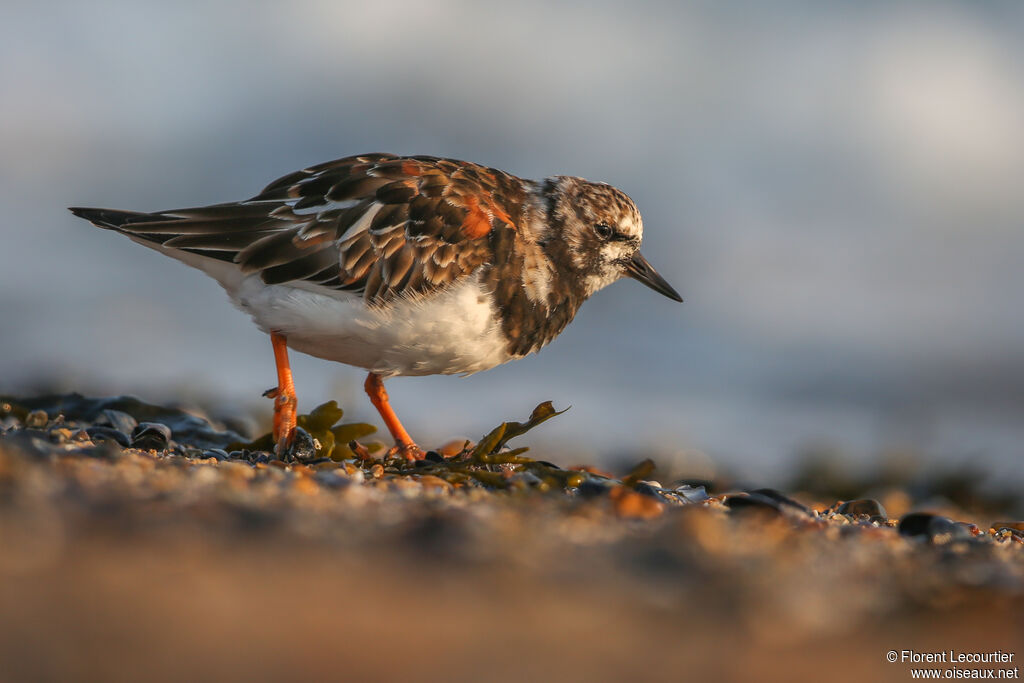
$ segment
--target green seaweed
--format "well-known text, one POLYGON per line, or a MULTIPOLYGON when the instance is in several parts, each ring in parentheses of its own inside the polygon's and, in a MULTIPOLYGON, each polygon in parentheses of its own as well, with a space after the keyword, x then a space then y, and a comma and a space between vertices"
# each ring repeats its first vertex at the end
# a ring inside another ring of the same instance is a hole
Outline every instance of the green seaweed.
POLYGON ((533 488, 543 492, 579 486, 587 477, 586 473, 563 470, 555 466, 523 456, 529 448, 523 447, 502 451, 508 441, 527 432, 543 422, 566 411, 556 411, 549 401, 537 405, 526 422, 505 421, 480 439, 475 447, 439 462, 426 462, 410 463, 399 457, 386 457, 381 463, 386 473, 402 475, 427 474, 436 476, 454 484, 469 484, 473 482, 488 488, 512 491, 518 491, 533 488), (527 472, 536 476, 540 482, 532 485, 513 475, 527 472))
POLYGON ((482 438, 471 453, 471 457, 474 461, 484 463, 520 463, 533 462, 528 459, 516 459, 516 455, 527 450, 523 448, 507 453, 499 453, 500 449, 510 440, 527 432, 547 420, 563 413, 568 409, 557 411, 553 408, 551 401, 545 401, 537 406, 532 412, 529 419, 525 423, 512 421, 504 422, 482 438))
MULTIPOLYGON (((297 416, 297 425, 309 433, 319 445, 316 453, 318 457, 326 457, 336 461, 350 459, 356 457, 347 444, 351 441, 377 432, 375 426, 365 423, 353 423, 337 424, 345 414, 334 399, 316 407, 310 413, 297 416)), ((248 443, 237 442, 230 445, 228 450, 273 451, 275 446, 272 434, 267 433, 248 443)))

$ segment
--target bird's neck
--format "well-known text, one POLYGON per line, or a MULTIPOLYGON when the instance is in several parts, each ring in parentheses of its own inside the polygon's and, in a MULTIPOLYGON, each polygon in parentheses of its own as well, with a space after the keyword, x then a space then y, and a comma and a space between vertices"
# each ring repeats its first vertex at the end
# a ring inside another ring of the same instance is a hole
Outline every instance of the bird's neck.
POLYGON ((493 263, 485 276, 485 283, 494 292, 496 305, 502 320, 502 330, 508 342, 508 352, 514 356, 522 356, 538 350, 554 339, 571 321, 588 294, 572 263, 568 248, 558 236, 558 227, 551 224, 551 211, 540 185, 526 202, 518 230, 497 231, 492 237, 493 263))

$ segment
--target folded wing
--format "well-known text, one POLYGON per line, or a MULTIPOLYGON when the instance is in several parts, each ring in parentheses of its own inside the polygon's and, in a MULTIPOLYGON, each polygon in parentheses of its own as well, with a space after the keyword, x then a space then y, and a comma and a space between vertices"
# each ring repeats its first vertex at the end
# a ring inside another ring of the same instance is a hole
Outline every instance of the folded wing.
POLYGON ((301 282, 305 287, 361 293, 371 303, 428 293, 463 278, 491 259, 491 235, 497 230, 516 230, 526 196, 522 181, 494 169, 447 159, 373 154, 346 158, 314 166, 278 179, 253 198, 241 202, 147 214, 100 209, 71 209, 101 227, 111 228, 140 239, 233 264, 246 273, 258 273, 267 284, 301 282))

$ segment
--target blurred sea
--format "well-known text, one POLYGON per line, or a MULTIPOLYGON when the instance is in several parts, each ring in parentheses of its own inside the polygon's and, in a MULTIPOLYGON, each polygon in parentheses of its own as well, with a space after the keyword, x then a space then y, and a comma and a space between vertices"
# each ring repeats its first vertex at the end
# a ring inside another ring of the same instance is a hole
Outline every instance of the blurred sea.
MULTIPOLYGON (((776 478, 807 448, 837 447, 854 466, 873 467, 882 453, 915 452, 926 462, 969 463, 998 480, 1022 480, 1024 447, 1024 191, 1024 5, 1015 2, 771 3, 724 1, 678 3, 272 2, 14 2, 0 5, 0 392, 46 384, 93 393, 133 393, 150 400, 186 395, 269 411, 258 393, 275 383, 269 341, 200 273, 74 218, 63 207, 79 205, 155 210, 245 198, 279 175, 328 159, 374 150, 465 158, 532 178, 568 173, 615 184, 635 198, 645 217, 645 254, 688 301, 680 307, 631 282, 618 283, 586 304, 572 326, 541 355, 470 378, 394 379, 388 390, 411 430, 429 437, 477 436, 501 420, 525 416, 541 399, 574 409, 542 429, 550 443, 570 453, 608 455, 650 447, 669 458, 719 462, 750 477, 776 478)), ((301 408, 337 397, 352 418, 373 418, 356 370, 297 355, 295 363, 301 408)))

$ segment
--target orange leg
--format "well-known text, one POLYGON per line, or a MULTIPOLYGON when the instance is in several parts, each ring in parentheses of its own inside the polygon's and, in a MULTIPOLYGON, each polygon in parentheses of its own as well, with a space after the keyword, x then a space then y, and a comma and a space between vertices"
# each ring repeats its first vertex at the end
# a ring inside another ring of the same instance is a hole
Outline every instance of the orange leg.
POLYGON ((283 455, 292 441, 297 423, 297 399, 287 353, 286 336, 272 331, 271 336, 278 377, 278 386, 264 394, 274 400, 273 436, 276 446, 275 451, 278 456, 283 455))
POLYGON ((402 425, 390 404, 381 376, 372 372, 368 374, 364 386, 365 390, 374 406, 378 411, 390 433, 396 442, 396 448, 410 461, 423 459, 424 453, 414 442, 402 425))

